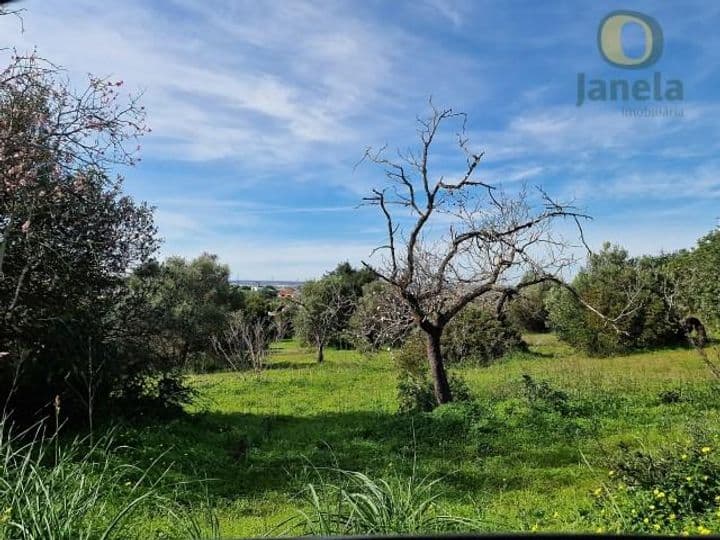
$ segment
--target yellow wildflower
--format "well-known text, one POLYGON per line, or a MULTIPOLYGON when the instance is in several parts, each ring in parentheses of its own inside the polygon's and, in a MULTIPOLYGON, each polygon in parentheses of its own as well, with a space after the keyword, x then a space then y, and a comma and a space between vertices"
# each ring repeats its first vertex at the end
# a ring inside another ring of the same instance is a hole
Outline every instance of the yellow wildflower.
POLYGON ((702 448, 701 451, 703 454, 707 454, 711 452, 711 448, 707 446, 706 446, 702 448))
POLYGON ((700 535, 709 535, 711 532, 711 530, 701 525, 697 527, 697 530, 700 535))
POLYGON ((536 522, 531 528, 531 532, 537 532, 539 528, 539 526, 536 522))
POLYGON ((597 528, 596 532, 599 533, 604 533, 605 531, 606 530, 602 527, 598 527, 600 528, 597 528))
POLYGON ((681 460, 686 460, 688 459, 688 455, 684 453, 681 456, 681 460))

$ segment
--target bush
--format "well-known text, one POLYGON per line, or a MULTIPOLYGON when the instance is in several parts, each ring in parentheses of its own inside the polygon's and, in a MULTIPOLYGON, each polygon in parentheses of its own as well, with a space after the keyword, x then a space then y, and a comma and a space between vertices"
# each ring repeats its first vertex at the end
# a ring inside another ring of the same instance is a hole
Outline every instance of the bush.
POLYGON ((551 283, 543 282, 522 289, 520 293, 509 301, 507 305, 507 318, 511 325, 519 329, 529 332, 547 332, 550 328, 550 322, 548 318, 548 312, 545 303, 547 295, 553 287, 551 283))
POLYGON ((644 450, 634 451, 624 450, 611 465, 608 482, 594 491, 601 516, 608 516, 603 520, 609 529, 649 533, 682 534, 708 534, 720 527, 720 461, 715 443, 702 442, 689 446, 672 448, 655 455, 644 450))
POLYGON ((443 335, 442 345, 444 357, 449 364, 467 363, 484 366, 512 351, 521 350, 526 348, 521 336, 518 331, 504 320, 494 316, 485 309, 476 305, 469 305, 449 323, 443 335))
MULTIPOLYGON (((395 353, 395 361, 399 371, 398 383, 397 387, 398 391, 399 408, 401 412, 430 412, 438 406, 435 396, 433 383, 429 376, 427 364, 426 348, 424 340, 419 334, 415 334, 406 341, 402 348, 395 353)), ((447 377, 455 401, 468 401, 472 398, 470 391, 465 381, 457 374, 450 372, 447 377)))
POLYGON ((158 245, 151 207, 124 194, 122 179, 116 176, 115 166, 135 164, 137 139, 146 131, 144 109, 132 95, 125 101, 117 84, 90 76, 87 86, 76 93, 63 71, 33 54, 12 56, 0 83, 0 139, 0 160, 3 164, 0 203, 0 320, 0 401, 6 409, 15 411, 14 421, 30 424, 52 412, 51 402, 60 395, 65 413, 74 421, 85 419, 87 410, 102 414, 112 410, 118 397, 145 398, 130 391, 148 388, 137 381, 166 379, 176 375, 175 367, 156 355, 148 345, 148 335, 154 321, 145 296, 129 288, 127 276, 135 268, 147 266, 158 245))
POLYGON ((551 325, 561 339, 590 355, 603 356, 626 352, 634 348, 655 347, 683 343, 684 337, 680 319, 663 294, 664 278, 647 265, 631 260, 625 250, 605 244, 601 252, 590 257, 586 268, 579 273, 573 282, 573 287, 582 298, 606 317, 617 321, 614 326, 582 305, 569 290, 557 288, 552 290, 548 296, 547 303, 551 325))
POLYGON ((537 381, 529 375, 525 374, 523 376, 524 393, 533 409, 538 410, 548 410, 556 412, 563 416, 568 416, 572 413, 572 409, 569 403, 569 397, 566 392, 554 388, 546 381, 537 381))
POLYGON ((716 329, 720 328, 720 230, 714 230, 698 240, 696 247, 657 259, 662 266, 663 271, 674 286, 675 300, 683 316, 695 315, 709 327, 716 329))

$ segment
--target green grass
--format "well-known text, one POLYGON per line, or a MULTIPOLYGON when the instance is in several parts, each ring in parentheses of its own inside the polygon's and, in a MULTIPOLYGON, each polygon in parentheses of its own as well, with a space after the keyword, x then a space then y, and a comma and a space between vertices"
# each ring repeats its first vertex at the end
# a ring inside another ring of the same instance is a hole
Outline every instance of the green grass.
MULTIPOLYGON (((592 530, 587 515, 593 504, 592 491, 605 476, 606 458, 621 444, 653 448, 684 439, 695 429, 719 424, 720 398, 711 391, 709 373, 693 351, 682 349, 663 350, 613 358, 593 359, 580 356, 549 335, 530 335, 530 352, 508 358, 488 368, 460 368, 488 419, 484 430, 466 430, 462 410, 451 407, 412 417, 397 415, 395 368, 388 352, 368 359, 353 351, 327 351, 325 364, 315 364, 312 352, 300 350, 294 342, 281 343, 273 353, 267 370, 261 373, 221 373, 192 377, 200 397, 183 418, 167 422, 121 427, 116 436, 120 442, 134 447, 130 457, 135 462, 148 462, 166 451, 159 466, 173 464, 167 478, 180 482, 202 479, 224 536, 256 536, 280 530, 275 527, 293 517, 304 504, 299 495, 321 467, 333 467, 363 472, 375 478, 411 477, 415 459, 418 476, 439 479, 437 504, 447 513, 481 521, 487 530, 592 530), (523 373, 563 390, 584 413, 570 420, 550 413, 534 413, 523 395, 523 373), (670 388, 683 390, 683 402, 663 405, 657 394, 670 388)), ((148 515, 143 526, 148 533, 154 530, 155 521, 148 515)))

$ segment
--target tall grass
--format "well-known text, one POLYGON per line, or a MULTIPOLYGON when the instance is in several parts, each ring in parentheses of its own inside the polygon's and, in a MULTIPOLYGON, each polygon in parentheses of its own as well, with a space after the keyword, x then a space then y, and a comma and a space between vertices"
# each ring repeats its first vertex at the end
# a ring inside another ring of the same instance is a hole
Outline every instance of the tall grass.
POLYGON ((157 471, 161 455, 145 468, 119 463, 114 454, 120 449, 114 446, 112 434, 108 435, 91 444, 88 439, 79 438, 62 445, 56 434, 45 438, 42 424, 21 432, 14 432, 7 418, 0 418, 0 538, 18 540, 104 540, 133 537, 129 524, 140 515, 157 514, 166 515, 172 531, 181 531, 180 535, 174 533, 173 538, 215 538, 219 536, 215 521, 208 536, 204 527, 188 513, 184 513, 168 493, 167 486, 163 482, 168 469, 157 471))
POLYGON ((426 533, 456 530, 477 530, 481 527, 477 521, 443 514, 437 507, 437 501, 443 494, 438 479, 433 480, 428 477, 419 477, 414 469, 410 478, 375 479, 361 472, 332 468, 324 471, 317 470, 319 482, 307 484, 302 494, 307 510, 298 510, 297 516, 284 523, 290 526, 284 531, 317 536, 416 533, 426 533))

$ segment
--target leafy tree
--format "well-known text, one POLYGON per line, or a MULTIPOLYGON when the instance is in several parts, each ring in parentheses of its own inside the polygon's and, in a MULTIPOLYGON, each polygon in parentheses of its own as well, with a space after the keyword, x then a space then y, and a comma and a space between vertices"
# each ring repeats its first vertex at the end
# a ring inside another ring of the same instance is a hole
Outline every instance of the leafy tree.
POLYGON ((244 306, 244 294, 229 282, 229 268, 219 262, 217 256, 205 253, 190 261, 180 257, 172 257, 158 265, 146 266, 136 271, 132 281, 133 287, 147 291, 150 304, 156 315, 156 327, 153 343, 158 354, 165 357, 183 367, 196 355, 211 352, 212 336, 226 325, 228 315, 244 306))
POLYGON ((363 295, 363 287, 375 280, 375 276, 369 269, 365 268, 355 269, 348 261, 340 263, 333 271, 327 273, 325 277, 330 277, 334 276, 339 278, 352 293, 358 298, 363 295))
POLYGON ((355 296, 340 276, 330 275, 316 281, 309 281, 303 284, 300 295, 296 301, 300 308, 295 323, 296 333, 304 341, 314 346, 317 352, 317 360, 320 364, 324 359, 324 349, 332 339, 338 338, 340 334, 347 326, 355 304, 355 296))
MULTIPOLYGON (((33 55, 12 57, 11 65, 0 74, 0 311, 0 399, 16 411, 16 415, 46 414, 55 396, 60 396, 64 413, 73 414, 81 407, 107 406, 111 395, 130 395, 127 382, 143 369, 129 361, 129 357, 146 358, 141 337, 142 302, 126 288, 125 277, 130 269, 144 263, 157 247, 151 209, 123 194, 121 178, 113 178, 112 166, 136 163, 136 139, 146 131, 143 108, 132 97, 129 102, 118 98, 122 83, 90 77, 87 87, 76 93, 58 69, 33 55)), ((146 363, 148 374, 160 366, 146 363)))
MULTIPOLYGON (((548 294, 554 285, 548 282, 541 282, 526 288, 507 302, 506 315, 508 322, 517 328, 529 332, 547 332, 549 328, 548 314, 546 306, 546 299, 548 294)), ((526 276, 526 280, 533 279, 529 276, 526 276)))
POLYGON ((614 326, 608 324, 607 320, 584 308, 576 296, 565 290, 553 290, 548 299, 549 316, 553 327, 562 339, 590 354, 599 355, 609 355, 640 347, 652 347, 682 342, 683 334, 679 316, 662 293, 664 281, 646 262, 630 259, 627 252, 621 248, 606 243, 600 252, 589 256, 587 267, 578 274, 573 282, 573 286, 578 296, 604 313, 615 322, 614 326))
POLYGON ((691 250, 685 250, 666 256, 660 261, 664 271, 674 286, 668 296, 683 316, 694 315, 698 317, 706 324, 715 328, 720 328, 720 230, 714 230, 698 240, 696 247, 691 250))

